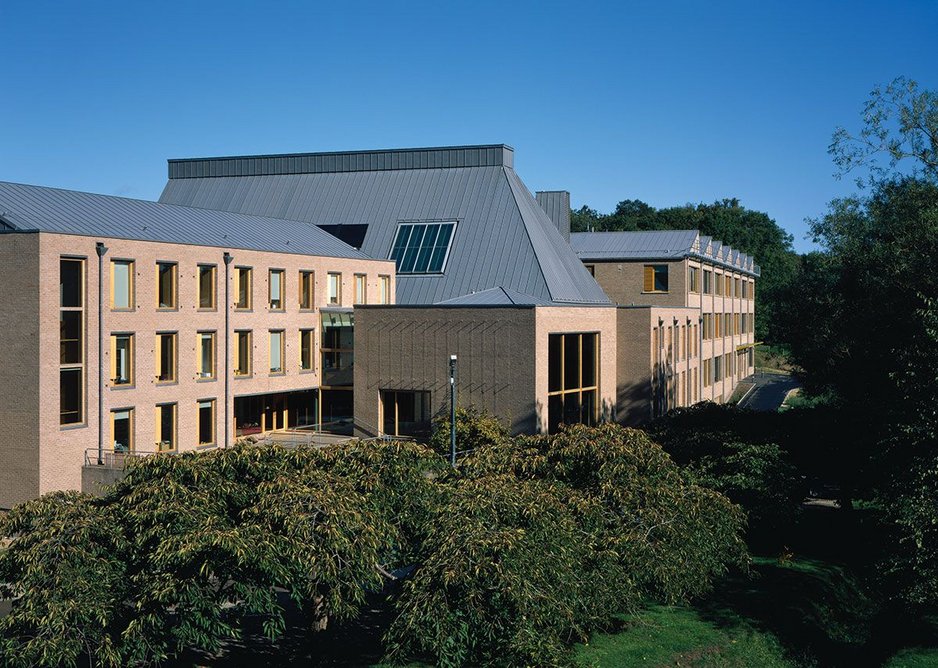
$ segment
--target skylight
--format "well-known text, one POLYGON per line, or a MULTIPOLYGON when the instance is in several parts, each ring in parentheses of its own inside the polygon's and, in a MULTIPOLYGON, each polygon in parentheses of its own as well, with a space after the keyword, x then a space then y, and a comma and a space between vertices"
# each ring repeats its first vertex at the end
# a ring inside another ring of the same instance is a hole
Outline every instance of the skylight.
POLYGON ((388 258, 395 260, 398 273, 412 274, 441 273, 445 265, 453 235, 456 222, 435 222, 429 223, 422 222, 418 223, 400 223, 388 258))

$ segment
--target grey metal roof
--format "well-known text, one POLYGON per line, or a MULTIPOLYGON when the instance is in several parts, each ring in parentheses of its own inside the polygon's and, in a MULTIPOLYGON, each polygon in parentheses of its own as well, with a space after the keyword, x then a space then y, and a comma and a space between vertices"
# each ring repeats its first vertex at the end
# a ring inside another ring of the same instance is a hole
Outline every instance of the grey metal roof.
POLYGON ((503 304, 526 305, 549 305, 553 303, 500 286, 439 302, 442 305, 496 305, 503 304))
POLYGON ((751 257, 719 241, 700 234, 698 230, 660 230, 656 231, 581 232, 571 234, 571 244, 579 258, 584 262, 595 261, 674 259, 686 257, 694 257, 760 276, 761 270, 751 257))
POLYGON ((20 231, 38 230, 44 232, 174 243, 344 258, 364 258, 368 256, 312 225, 301 221, 272 219, 267 217, 187 207, 133 199, 28 185, 0 182, 0 215, 8 227, 20 231))
POLYGON ((535 193, 535 198, 537 202, 560 231, 565 240, 569 243, 571 227, 570 193, 567 191, 539 191, 535 193))
MULTIPOLYGON (((375 258, 387 258, 400 221, 457 221, 450 252, 443 274, 398 276, 396 295, 399 304, 432 304, 499 286, 548 302, 571 303, 610 303, 606 296, 509 165, 510 148, 502 147, 503 164, 492 166, 376 169, 372 171, 309 172, 294 162, 295 173, 246 176, 170 178, 162 194, 160 202, 299 220, 321 225, 368 224, 361 251, 375 258)), ((438 150, 463 152, 467 161, 476 147, 438 150)), ((433 155, 438 149, 420 149, 433 155)), ((214 163, 224 163, 226 159, 213 159, 214 163)))
POLYGON ((695 230, 665 230, 659 231, 614 232, 583 232, 571 234, 571 244, 581 260, 671 258, 682 257, 690 251, 700 234, 695 230))

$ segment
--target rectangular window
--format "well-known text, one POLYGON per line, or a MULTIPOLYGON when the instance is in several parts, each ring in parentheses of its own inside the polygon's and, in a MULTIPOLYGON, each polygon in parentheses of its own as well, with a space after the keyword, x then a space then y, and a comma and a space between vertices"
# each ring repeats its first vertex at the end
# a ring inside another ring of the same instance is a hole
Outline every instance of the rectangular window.
POLYGON ((354 278, 355 280, 355 304, 366 304, 367 302, 366 275, 362 274, 355 274, 354 278))
POLYGON ((381 418, 382 430, 385 435, 396 436, 424 437, 429 435, 431 422, 430 397, 430 391, 401 391, 381 390, 381 418))
POLYGON ((84 260, 76 258, 60 258, 60 265, 60 405, 60 425, 80 424, 84 422, 84 383, 85 321, 84 317, 85 273, 84 260))
POLYGON ((340 273, 328 273, 328 303, 331 305, 340 305, 342 300, 341 290, 342 286, 342 278, 340 273))
POLYGON ((750 299, 754 300, 756 295, 755 289, 755 285, 754 281, 750 281, 750 299))
POLYGON ((198 446, 214 445, 215 441, 215 399, 197 401, 198 415, 198 446))
POLYGON ((300 369, 305 371, 312 370, 313 364, 314 329, 304 329, 300 331, 300 369))
POLYGON ((595 333, 576 333, 572 334, 550 334, 548 338, 548 427, 551 432, 556 432, 561 424, 581 423, 591 425, 596 424, 599 417, 598 386, 598 375, 599 335, 595 333))
POLYGON ((714 378, 714 382, 720 382, 724 377, 723 370, 723 360, 722 356, 716 356, 713 358, 714 378))
POLYGON ((644 265, 643 292, 668 292, 668 265, 644 265))
POLYGON ((111 308, 117 310, 129 310, 134 308, 134 262, 130 260, 112 260, 111 265, 111 308))
POLYGON ((252 332, 248 330, 235 331, 235 354, 236 356, 234 374, 237 376, 250 376, 252 373, 252 332))
POLYGON ((713 273, 709 270, 703 270, 703 294, 712 294, 713 273))
POLYGON ((379 298, 379 303, 384 304, 390 304, 390 276, 382 275, 379 278, 380 293, 379 298))
POLYGON ((156 406, 156 417, 155 421, 156 429, 156 451, 161 452, 176 450, 176 435, 177 417, 176 415, 177 403, 169 403, 156 406))
POLYGON ((134 335, 129 333, 112 334, 110 338, 110 348, 111 358, 110 373, 112 386, 128 386, 133 385, 134 355, 134 335))
POLYGON ((721 313, 717 313, 714 317, 715 317, 714 334, 714 338, 721 338, 723 335, 723 317, 721 313))
POLYGON ((312 310, 314 307, 314 296, 315 274, 311 271, 299 271, 299 308, 302 310, 312 310))
POLYGON ((738 298, 741 296, 741 278, 734 278, 734 296, 738 298))
POLYGON ((198 265, 198 308, 204 310, 212 310, 216 308, 216 265, 198 265))
POLYGON ((168 310, 177 308, 177 265, 173 263, 159 262, 156 269, 157 273, 157 308, 168 310))
POLYGON ((284 309, 283 288, 283 280, 284 270, 274 269, 269 271, 269 309, 279 311, 284 309))
POLYGON ((168 383, 177 381, 177 356, 177 333, 172 332, 170 333, 158 333, 156 336, 156 379, 158 383, 168 383))
POLYGON ((239 310, 250 310, 252 307, 252 268, 248 267, 235 267, 235 276, 237 288, 235 304, 235 308, 239 310))
POLYGON ((388 258, 395 260, 398 273, 440 273, 444 270, 454 232, 456 222, 442 222, 438 223, 400 223, 388 258))
POLYGON ((198 332, 197 337, 198 373, 198 379, 214 379, 216 375, 215 366, 215 352, 216 348, 215 344, 216 336, 216 332, 198 332))
POLYGON ((700 270, 696 267, 689 267, 689 273, 688 277, 689 287, 689 291, 695 293, 699 293, 700 288, 699 283, 699 278, 700 270))
POLYGON ((710 386, 712 383, 712 359, 707 359, 703 361, 703 382, 704 386, 710 386))
POLYGON ((283 360, 284 356, 284 330, 269 330, 269 345, 270 374, 279 374, 284 372, 283 360))
POLYGON ((134 431, 133 418, 134 413, 133 408, 126 408, 111 411, 111 439, 113 451, 117 453, 133 452, 133 435, 134 431))
POLYGON ((321 373, 321 385, 329 387, 348 387, 353 385, 354 363, 354 313, 346 313, 324 312, 321 316, 321 341, 320 345, 321 361, 320 367, 321 373))

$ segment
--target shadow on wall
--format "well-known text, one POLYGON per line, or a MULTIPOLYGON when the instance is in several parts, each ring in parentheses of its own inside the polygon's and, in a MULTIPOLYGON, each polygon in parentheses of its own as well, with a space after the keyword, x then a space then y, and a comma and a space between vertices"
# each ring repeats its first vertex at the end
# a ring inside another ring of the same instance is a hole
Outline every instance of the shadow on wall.
POLYGON ((615 421, 625 426, 637 426, 652 420, 652 385, 650 377, 630 383, 617 385, 617 399, 615 415, 615 421))

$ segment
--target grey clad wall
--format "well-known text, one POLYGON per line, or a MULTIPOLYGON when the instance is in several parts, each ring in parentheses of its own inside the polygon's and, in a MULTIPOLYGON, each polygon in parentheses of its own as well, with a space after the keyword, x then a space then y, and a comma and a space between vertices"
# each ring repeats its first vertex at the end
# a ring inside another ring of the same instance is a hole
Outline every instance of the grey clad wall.
POLYGON ((535 308, 528 306, 494 307, 449 307, 421 308, 364 306, 356 308, 355 412, 356 422, 367 429, 380 427, 380 390, 427 390, 431 392, 431 409, 433 413, 449 410, 449 354, 458 353, 458 405, 474 406, 499 416, 514 433, 537 431, 537 411, 535 381, 535 308))

